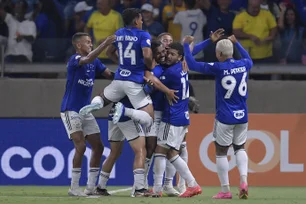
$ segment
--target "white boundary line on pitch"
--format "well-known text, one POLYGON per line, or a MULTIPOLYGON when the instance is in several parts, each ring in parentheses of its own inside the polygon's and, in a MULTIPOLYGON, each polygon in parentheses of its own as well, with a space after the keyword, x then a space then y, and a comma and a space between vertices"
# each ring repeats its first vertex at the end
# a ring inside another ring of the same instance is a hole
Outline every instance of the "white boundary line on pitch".
MULTIPOLYGON (((42 198, 48 199, 57 198, 55 199, 62 198, 72 198, 70 199, 77 198, 73 196, 67 196, 69 195, 65 196, 28 196, 20 195, 22 196, 16 195, 0 195, 0 198, 9 198, 13 197, 18 198, 40 198, 44 199, 42 198)), ((132 190, 132 187, 128 187, 130 188, 126 188, 115 190, 109 191, 109 192, 111 195, 114 194, 127 191, 132 190)), ((86 198, 99 198, 104 196, 89 196, 87 197, 83 197, 86 198)), ((80 197, 76 197, 78 198, 80 198, 80 197)))

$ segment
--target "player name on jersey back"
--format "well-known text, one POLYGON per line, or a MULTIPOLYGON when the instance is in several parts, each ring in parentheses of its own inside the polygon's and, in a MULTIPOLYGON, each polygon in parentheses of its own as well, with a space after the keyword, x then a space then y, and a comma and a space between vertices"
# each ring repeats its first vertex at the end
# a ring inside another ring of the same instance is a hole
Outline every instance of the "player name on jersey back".
POLYGON ((119 67, 116 72, 115 76, 115 80, 121 80, 132 81, 138 83, 145 83, 143 78, 146 67, 144 63, 143 51, 142 49, 146 47, 151 48, 151 39, 150 34, 142 30, 135 28, 122 28, 117 30, 115 34, 117 36, 114 45, 117 48, 118 52, 119 63, 119 67))
POLYGON ((247 89, 247 83, 248 69, 245 64, 243 60, 237 60, 231 59, 224 63, 218 63, 218 65, 221 69, 219 73, 216 77, 217 82, 216 83, 216 102, 217 106, 216 115, 216 119, 221 122, 227 124, 240 124, 248 122, 248 111, 246 101, 248 96, 247 89))

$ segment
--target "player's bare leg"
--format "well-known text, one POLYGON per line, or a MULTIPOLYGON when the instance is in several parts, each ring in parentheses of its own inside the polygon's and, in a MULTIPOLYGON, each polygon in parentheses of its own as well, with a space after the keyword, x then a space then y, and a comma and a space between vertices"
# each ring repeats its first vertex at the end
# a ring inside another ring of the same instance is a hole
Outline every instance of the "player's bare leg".
POLYGON ((145 177, 144 188, 148 190, 148 174, 150 169, 151 163, 152 165, 153 157, 152 159, 157 143, 157 137, 155 136, 149 136, 151 137, 146 137, 146 150, 147 152, 145 162, 145 177))
MULTIPOLYGON (((188 163, 188 155, 186 139, 187 134, 186 134, 183 142, 180 148, 180 156, 186 163, 187 165, 188 163)), ((184 179, 179 175, 178 174, 179 178, 177 186, 180 193, 182 193, 186 191, 186 183, 184 179)))
POLYGON ((105 196, 111 195, 107 192, 106 187, 106 185, 109 179, 110 174, 113 167, 115 163, 121 154, 124 143, 123 141, 119 141, 117 142, 110 142, 110 145, 111 151, 109 155, 106 159, 102 166, 102 168, 100 174, 98 185, 96 191, 97 194, 105 196))
POLYGON ((144 169, 146 154, 146 138, 144 137, 137 137, 139 138, 129 141, 129 143, 134 152, 135 155, 133 168, 134 178, 134 186, 135 190, 134 195, 136 197, 143 196, 147 196, 147 192, 145 188, 144 189, 145 173, 145 169, 144 169))
POLYGON ((247 180, 248 168, 248 157, 246 152, 244 148, 244 144, 240 145, 237 145, 233 144, 234 152, 235 150, 236 164, 240 174, 240 181, 239 198, 242 199, 247 199, 248 197, 248 184, 247 180))
POLYGON ((194 196, 202 193, 202 189, 201 188, 197 183, 188 166, 186 162, 179 156, 179 152, 178 151, 174 149, 170 149, 170 150, 167 155, 168 160, 170 161, 182 178, 186 181, 187 185, 187 190, 178 197, 192 197, 194 196))
POLYGON ((84 192, 85 193, 88 195, 93 195, 96 193, 95 190, 95 186, 99 173, 101 160, 104 149, 104 146, 101 140, 100 132, 96 134, 88 135, 86 138, 87 141, 90 145, 92 149, 90 163, 89 175, 87 183, 87 186, 84 192))
POLYGON ((227 151, 228 153, 229 146, 222 146, 215 142, 216 154, 216 161, 217 171, 221 186, 221 191, 216 195, 212 197, 215 199, 232 199, 232 195, 230 191, 229 180, 228 172, 229 170, 229 164, 227 156, 227 151))
POLYGON ((73 160, 72 177, 71 182, 71 186, 68 192, 69 195, 74 196, 88 196, 80 189, 79 185, 79 181, 81 176, 81 171, 82 161, 84 154, 86 150, 86 142, 82 131, 78 131, 71 134, 70 137, 72 140, 74 144, 75 150, 75 152, 73 160))

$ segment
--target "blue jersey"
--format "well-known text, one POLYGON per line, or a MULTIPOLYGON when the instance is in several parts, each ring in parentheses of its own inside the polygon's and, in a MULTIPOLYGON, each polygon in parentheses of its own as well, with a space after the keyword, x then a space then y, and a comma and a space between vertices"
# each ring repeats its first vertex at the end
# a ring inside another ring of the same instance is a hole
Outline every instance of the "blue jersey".
MULTIPOLYGON (((120 102, 127 108, 133 108, 133 107, 130 101, 129 102, 129 98, 127 96, 120 100, 120 102)), ((113 105, 109 113, 108 118, 109 121, 112 121, 112 119, 114 112, 115 104, 117 103, 113 103, 113 105)), ((121 116, 121 119, 120 117, 119 122, 127 122, 125 121, 131 120, 131 118, 126 116, 121 116)))
POLYGON ((248 110, 247 106, 246 101, 248 97, 247 84, 248 76, 248 72, 251 68, 253 64, 251 59, 247 52, 245 51, 239 43, 236 43, 238 49, 241 54, 242 58, 241 60, 229 59, 223 62, 206 63, 204 62, 196 62, 191 55, 188 44, 184 45, 185 56, 189 69, 195 71, 201 72, 201 73, 215 76, 216 98, 216 119, 222 123, 227 124, 240 124, 248 122, 248 110))
POLYGON ((119 63, 119 67, 115 74, 115 80, 121 80, 132 81, 138 83, 145 83, 143 78, 146 67, 144 63, 144 60, 142 48, 148 47, 149 49, 151 46, 151 39, 150 34, 142 30, 135 28, 122 28, 117 30, 115 34, 117 36, 116 41, 114 44, 118 51, 119 63))
POLYGON ((189 117, 188 107, 189 97, 189 92, 188 73, 183 71, 182 63, 180 62, 164 70, 163 74, 160 78, 161 82, 170 89, 179 91, 175 94, 180 98, 171 106, 168 101, 164 99, 164 109, 162 119, 163 122, 168 123, 175 126, 185 126, 190 124, 189 117))
POLYGON ((98 72, 103 73, 106 68, 100 61, 101 60, 95 59, 92 63, 81 65, 79 65, 79 61, 82 57, 78 54, 74 54, 76 55, 71 56, 67 65, 67 77, 65 94, 64 95, 61 106, 61 112, 68 111, 74 111, 78 113, 81 108, 86 105, 90 104, 90 101, 95 78, 95 73, 98 72))
MULTIPOLYGON (((163 111, 164 109, 164 93, 158 90, 156 90, 150 95, 153 102, 154 111, 163 111)), ((151 72, 155 77, 160 78, 164 70, 162 66, 158 65, 151 71, 151 72)))

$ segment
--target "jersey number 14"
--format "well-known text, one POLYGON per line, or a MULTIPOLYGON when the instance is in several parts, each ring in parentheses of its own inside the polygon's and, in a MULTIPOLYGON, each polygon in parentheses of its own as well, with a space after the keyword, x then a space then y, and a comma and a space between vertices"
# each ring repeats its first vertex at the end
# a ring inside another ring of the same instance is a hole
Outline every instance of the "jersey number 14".
POLYGON ((119 61, 122 66, 124 62, 123 58, 124 59, 130 59, 131 61, 131 65, 136 65, 136 52, 133 48, 132 50, 133 45, 133 42, 129 42, 128 46, 126 47, 124 51, 123 50, 123 44, 120 42, 118 42, 119 54, 119 61))

